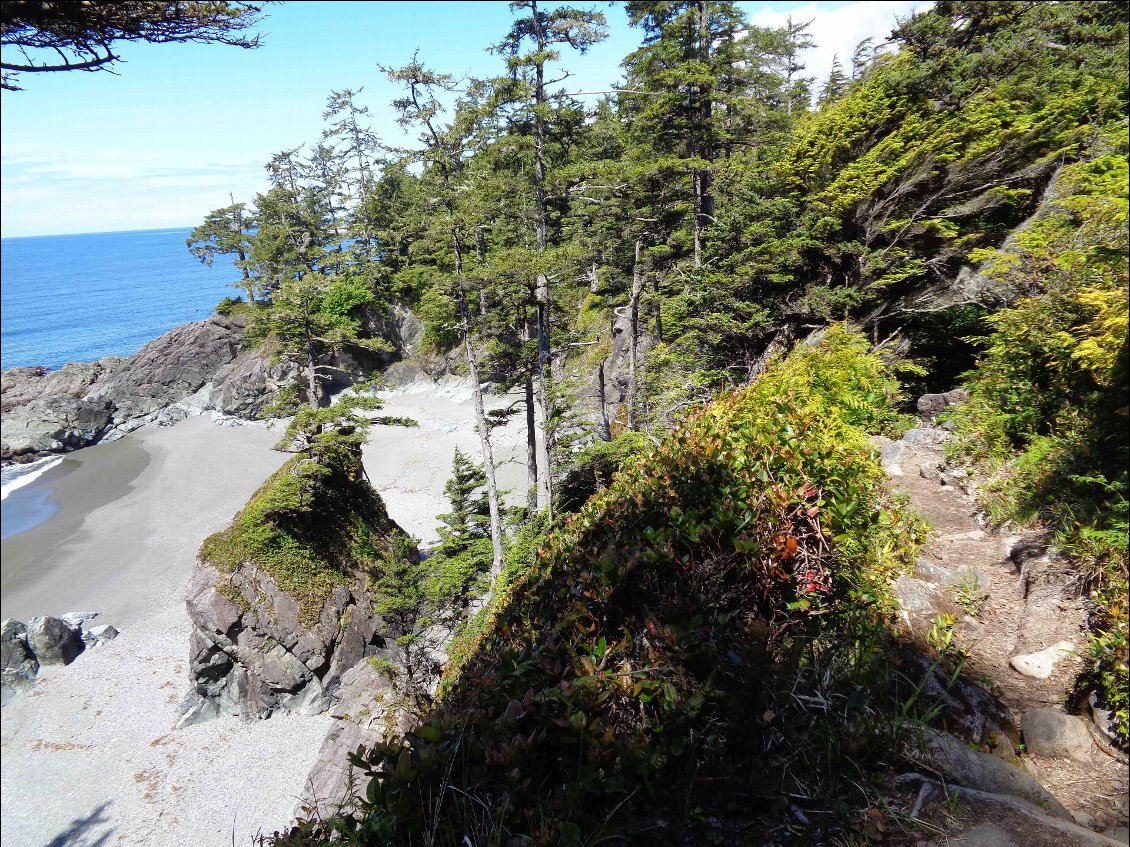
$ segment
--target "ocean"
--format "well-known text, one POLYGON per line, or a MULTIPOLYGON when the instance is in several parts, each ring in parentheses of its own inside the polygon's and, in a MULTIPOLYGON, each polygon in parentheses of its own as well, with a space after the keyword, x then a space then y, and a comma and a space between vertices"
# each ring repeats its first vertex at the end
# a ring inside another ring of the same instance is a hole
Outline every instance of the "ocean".
MULTIPOLYGON (((239 293, 227 284, 240 277, 229 257, 218 257, 210 269, 191 256, 185 245, 190 228, 166 229, 71 235, 4 238, 0 244, 0 369, 41 365, 55 371, 70 361, 93 361, 108 355, 128 356, 153 339, 183 323, 207 318, 221 299, 239 293)), ((9 494, 29 484, 60 460, 51 458, 29 465, 5 467, 0 473, 0 495, 5 503, 4 538, 15 528, 9 494)), ((32 493, 29 489, 19 500, 27 499, 32 493)))
POLYGON ((240 277, 229 257, 218 257, 213 267, 204 266, 189 253, 184 243, 191 229, 168 229, 1 239, 0 253, 0 369, 41 365, 55 371, 69 361, 92 361, 108 355, 128 356, 149 341, 180 324, 207 318, 221 299, 238 293, 227 285, 240 277))

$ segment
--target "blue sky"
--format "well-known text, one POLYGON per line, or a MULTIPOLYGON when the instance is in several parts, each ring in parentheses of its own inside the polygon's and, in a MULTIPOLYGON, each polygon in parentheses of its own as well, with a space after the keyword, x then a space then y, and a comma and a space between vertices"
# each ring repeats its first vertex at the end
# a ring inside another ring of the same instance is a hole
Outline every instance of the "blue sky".
MULTIPOLYGON (((501 59, 484 51, 508 30, 512 17, 506 2, 290 2, 268 7, 261 49, 245 50, 219 45, 119 45, 125 62, 117 66, 118 74, 76 72, 23 75, 24 91, 0 94, 0 231, 4 237, 197 225, 207 212, 235 200, 249 200, 266 186, 263 165, 273 152, 318 140, 326 98, 332 89, 365 88, 359 100, 373 112, 373 128, 390 143, 402 140, 387 103, 397 94, 376 65, 402 66, 418 48, 422 62, 455 75, 490 75, 501 70, 501 59)), ((807 74, 823 79, 836 52, 845 60, 862 37, 886 38, 896 18, 930 5, 926 0, 885 2, 740 2, 755 25, 778 26, 788 17, 809 21, 818 46, 806 56, 807 74)), ((600 4, 610 24, 610 37, 583 56, 565 55, 565 64, 574 74, 568 90, 604 90, 620 76, 619 61, 638 45, 640 34, 628 26, 621 5, 600 4)))

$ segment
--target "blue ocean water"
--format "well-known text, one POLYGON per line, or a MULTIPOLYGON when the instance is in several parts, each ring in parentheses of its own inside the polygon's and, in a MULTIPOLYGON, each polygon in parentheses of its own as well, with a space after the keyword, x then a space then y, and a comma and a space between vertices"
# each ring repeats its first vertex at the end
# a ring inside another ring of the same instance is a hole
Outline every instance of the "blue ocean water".
POLYGON ((56 370, 69 361, 92 361, 107 355, 130 355, 150 340, 183 323, 206 319, 223 297, 238 294, 227 285, 240 277, 229 257, 218 257, 211 268, 203 265, 188 252, 185 245, 190 229, 166 229, 89 234, 6 238, 0 242, 0 369, 40 365, 56 370))

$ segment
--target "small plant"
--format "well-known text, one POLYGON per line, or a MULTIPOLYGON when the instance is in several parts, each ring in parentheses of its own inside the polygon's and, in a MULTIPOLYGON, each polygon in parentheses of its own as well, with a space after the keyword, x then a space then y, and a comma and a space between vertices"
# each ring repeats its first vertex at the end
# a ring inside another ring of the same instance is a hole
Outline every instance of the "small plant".
POLYGON ((976 617, 980 612, 988 598, 987 592, 981 587, 976 572, 967 569, 955 593, 955 602, 971 616, 976 617))
POLYGON ((380 675, 392 683, 396 683, 400 678, 403 670, 396 663, 380 657, 374 656, 368 660, 371 667, 380 675))
POLYGON ((402 416, 377 416, 371 419, 372 424, 376 425, 391 426, 397 426, 411 428, 419 427, 419 423, 414 419, 402 416))
POLYGON ((956 640, 956 622, 953 616, 943 613, 936 617, 926 637, 927 643, 938 655, 944 664, 960 668, 964 663, 967 657, 956 640))

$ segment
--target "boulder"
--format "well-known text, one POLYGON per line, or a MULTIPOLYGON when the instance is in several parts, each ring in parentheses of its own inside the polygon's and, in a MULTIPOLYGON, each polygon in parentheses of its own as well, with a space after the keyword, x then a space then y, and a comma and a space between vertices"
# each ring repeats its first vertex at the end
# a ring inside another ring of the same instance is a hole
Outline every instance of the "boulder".
POLYGON ((112 640, 118 636, 119 632, 114 626, 107 624, 97 626, 93 627, 84 634, 84 641, 92 645, 112 640))
POLYGON ((955 389, 950 391, 938 394, 925 394, 918 399, 917 406, 919 413, 925 421, 929 423, 933 422, 936 416, 951 406, 967 402, 970 396, 968 391, 964 389, 955 389))
POLYGON ((1026 676, 1039 679, 1046 679, 1050 677, 1059 661, 1074 652, 1075 648, 1073 642, 1061 641, 1035 653, 1017 655, 1010 659, 1010 664, 1013 669, 1026 676))
POLYGON ((1022 716, 1021 727, 1024 741, 1027 751, 1035 755, 1057 758, 1068 758, 1087 762, 1092 746, 1092 740, 1084 721, 1079 718, 1066 714, 1053 707, 1040 707, 1028 711, 1022 716))
POLYGON ((1023 798, 1041 807, 1050 814, 1068 821, 1073 820, 1070 812, 1034 778, 1011 764, 991 754, 974 750, 951 734, 927 728, 923 732, 922 742, 913 752, 914 756, 960 785, 995 794, 1005 794, 1023 798))
POLYGON ((81 627, 88 621, 98 617, 100 613, 95 611, 72 611, 64 614, 59 618, 71 628, 81 627))
POLYGON ((1115 746, 1122 746, 1123 742, 1119 738, 1115 730, 1116 724, 1116 717, 1113 711, 1105 708, 1101 702, 1097 692, 1092 692, 1088 698, 1088 704, 1092 720, 1097 729, 1104 735, 1109 743, 1115 746))
POLYGON ((953 436, 942 430, 930 427, 908 429, 903 435, 901 440, 915 447, 937 447, 944 443, 953 436))
POLYGON ((881 464, 886 468, 898 467, 909 451, 906 444, 901 441, 894 441, 884 436, 872 436, 871 441, 872 445, 878 450, 881 464))
POLYGON ((27 636, 29 647, 41 665, 69 664, 85 649, 85 645, 77 629, 71 627, 58 618, 46 616, 32 618, 27 625, 27 636))
POLYGON ((4 690, 0 700, 6 703, 14 691, 30 687, 39 671, 40 664, 30 647, 27 637, 27 627, 21 622, 6 618, 0 626, 0 685, 4 690))

